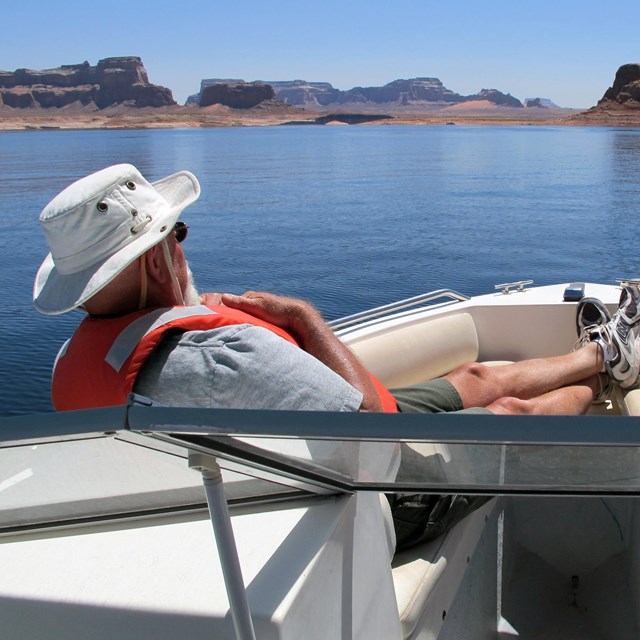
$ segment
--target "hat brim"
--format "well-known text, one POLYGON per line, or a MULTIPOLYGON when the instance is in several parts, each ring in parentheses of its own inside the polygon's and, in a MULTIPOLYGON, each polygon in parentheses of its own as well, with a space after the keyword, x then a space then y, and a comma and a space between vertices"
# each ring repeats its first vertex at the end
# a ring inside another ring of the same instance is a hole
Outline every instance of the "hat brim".
POLYGON ((108 258, 78 273, 67 275, 63 275, 57 270, 51 254, 46 257, 36 276, 33 293, 34 304, 37 310, 48 315, 62 314, 80 306, 115 278, 137 258, 164 239, 171 231, 182 211, 200 196, 200 188, 197 180, 191 172, 181 171, 151 184, 167 203, 167 209, 154 215, 144 234, 108 258))

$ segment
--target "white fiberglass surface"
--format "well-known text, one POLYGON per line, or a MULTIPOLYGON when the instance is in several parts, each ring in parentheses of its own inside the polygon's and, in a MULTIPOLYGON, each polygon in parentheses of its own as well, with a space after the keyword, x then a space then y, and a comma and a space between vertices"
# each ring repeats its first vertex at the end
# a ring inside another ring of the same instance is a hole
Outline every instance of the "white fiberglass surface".
MULTIPOLYGON (((0 531, 37 525, 58 524, 80 520, 109 518, 206 507, 201 474, 189 468, 186 449, 174 447, 171 453, 133 444, 112 437, 33 444, 0 449, 0 531)), ((292 489, 274 483, 230 471, 224 471, 225 492, 229 500, 287 492, 292 489)))

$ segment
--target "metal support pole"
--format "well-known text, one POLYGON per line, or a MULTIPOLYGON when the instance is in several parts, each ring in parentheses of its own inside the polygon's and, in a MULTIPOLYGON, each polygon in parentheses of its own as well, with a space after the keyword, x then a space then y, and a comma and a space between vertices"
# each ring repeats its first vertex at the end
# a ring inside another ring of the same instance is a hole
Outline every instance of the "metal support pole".
POLYGON ((194 452, 189 452, 189 466, 201 472, 222 569, 237 640, 256 640, 246 593, 226 499, 224 493, 221 471, 216 459, 211 456, 194 452))

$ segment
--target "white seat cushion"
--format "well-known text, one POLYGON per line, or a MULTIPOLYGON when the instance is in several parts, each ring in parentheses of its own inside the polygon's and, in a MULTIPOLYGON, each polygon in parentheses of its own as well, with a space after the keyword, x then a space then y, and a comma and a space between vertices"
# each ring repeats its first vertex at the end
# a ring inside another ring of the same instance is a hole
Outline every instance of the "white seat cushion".
POLYGON ((473 318, 467 313, 459 313, 450 316, 389 329, 380 334, 353 341, 350 346, 367 368, 388 388, 398 388, 441 376, 466 363, 476 361, 479 350, 478 339, 473 318))
POLYGON ((404 638, 409 638, 418 625, 430 629, 435 637, 443 623, 442 612, 448 610, 455 596, 468 564, 467 560, 473 553, 488 518, 495 506, 496 500, 491 500, 464 519, 444 535, 432 541, 396 554, 393 563, 393 577, 399 614, 404 638))
POLYGON ((640 389, 634 389, 626 392, 621 390, 621 404, 620 408, 623 413, 630 416, 640 416, 640 389))

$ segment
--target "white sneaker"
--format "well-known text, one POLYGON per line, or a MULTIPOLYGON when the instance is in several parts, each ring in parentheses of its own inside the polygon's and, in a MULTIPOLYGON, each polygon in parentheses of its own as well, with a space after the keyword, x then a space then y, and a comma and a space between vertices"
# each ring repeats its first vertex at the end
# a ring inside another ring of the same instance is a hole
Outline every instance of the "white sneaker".
POLYGON ((640 291, 636 285, 627 285, 622 290, 619 307, 609 322, 590 329, 591 341, 601 341, 605 347, 603 351, 615 354, 605 361, 605 369, 610 378, 619 384, 622 388, 629 389, 639 386, 640 368, 640 291))

